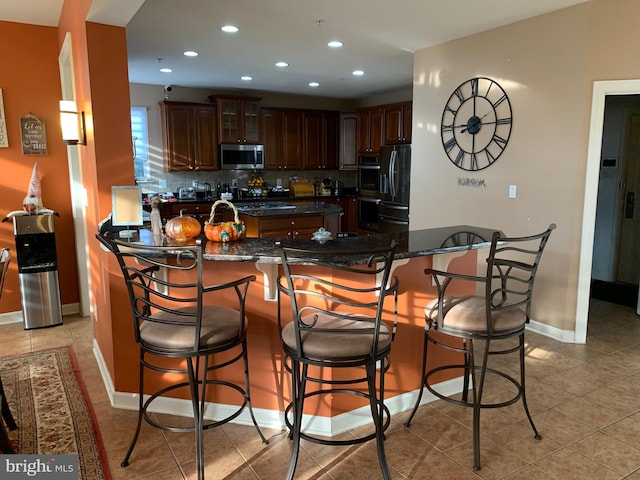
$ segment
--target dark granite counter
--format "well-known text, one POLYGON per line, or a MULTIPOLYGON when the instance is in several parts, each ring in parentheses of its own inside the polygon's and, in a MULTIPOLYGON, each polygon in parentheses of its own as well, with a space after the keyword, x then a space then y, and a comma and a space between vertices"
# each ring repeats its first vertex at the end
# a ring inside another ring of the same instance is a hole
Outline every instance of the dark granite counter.
MULTIPOLYGON (((239 241, 224 243, 211 242, 203 238, 205 260, 212 261, 278 263, 280 260, 275 242, 279 241, 286 245, 301 247, 309 247, 320 250, 357 252, 361 250, 389 245, 392 239, 397 243, 396 259, 403 259, 489 247, 494 229, 462 225, 412 231, 395 234, 380 234, 332 239, 322 243, 316 240, 259 238, 246 238, 239 241)), ((140 230, 140 241, 149 245, 170 245, 172 240, 166 237, 154 237, 149 230, 140 230)))
MULTIPOLYGON (((234 203, 239 213, 257 217, 274 217, 311 214, 321 214, 326 215, 342 213, 342 208, 337 204, 320 201, 311 201, 309 202, 300 202, 290 203, 282 202, 275 202, 280 206, 275 207, 269 206, 274 204, 274 202, 257 202, 249 203, 242 202, 234 203)), ((230 208, 226 206, 223 208, 230 208)))

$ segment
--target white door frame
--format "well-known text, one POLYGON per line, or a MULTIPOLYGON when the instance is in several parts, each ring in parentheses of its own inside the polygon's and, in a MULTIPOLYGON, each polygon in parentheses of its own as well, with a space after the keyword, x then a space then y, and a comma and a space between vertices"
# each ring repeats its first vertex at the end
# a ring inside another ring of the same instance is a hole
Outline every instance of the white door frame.
POLYGON ((577 297, 575 337, 575 343, 585 343, 587 331, 593 250, 599 174, 604 120, 605 101, 606 95, 625 95, 640 94, 640 79, 630 80, 596 81, 593 85, 592 104, 589 137, 584 200, 577 297))

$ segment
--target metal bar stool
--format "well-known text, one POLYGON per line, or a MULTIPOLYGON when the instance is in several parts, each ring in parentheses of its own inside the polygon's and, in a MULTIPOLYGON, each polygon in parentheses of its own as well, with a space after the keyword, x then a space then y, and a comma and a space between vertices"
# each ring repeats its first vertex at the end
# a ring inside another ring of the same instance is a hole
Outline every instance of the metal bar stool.
POLYGON ((98 239, 116 256, 125 280, 130 301, 136 341, 140 347, 139 370, 139 404, 137 425, 133 440, 120 466, 127 467, 140 432, 143 419, 152 426, 172 432, 195 432, 197 479, 202 480, 204 475, 203 430, 224 424, 238 417, 247 405, 253 423, 263 443, 268 443, 256 422, 251 404, 247 344, 247 319, 245 315, 245 300, 249 285, 256 277, 249 276, 225 283, 206 286, 203 282, 203 254, 200 239, 192 246, 153 247, 112 240, 98 234, 98 239), (193 426, 183 427, 169 426, 153 419, 147 411, 154 400, 180 389, 188 390, 193 410, 193 426), (229 388, 237 392, 242 400, 241 404, 223 419, 207 421, 204 417, 208 386, 229 388), (144 369, 187 376, 185 381, 170 384, 156 391, 144 400, 144 369), (244 362, 244 385, 239 385, 217 378, 211 378, 211 373, 240 361, 244 362), (224 290, 235 291, 238 304, 232 307, 204 303, 204 299, 224 290), (185 367, 170 367, 158 357, 181 359, 185 367), (216 355, 223 352, 234 352, 231 359, 228 354, 218 361, 216 355), (160 269, 166 269, 166 275, 156 275, 160 269))
POLYGON ((529 322, 534 282, 541 257, 555 224, 551 224, 544 232, 531 236, 511 238, 505 237, 496 231, 493 235, 485 276, 470 276, 429 269, 424 270, 436 284, 438 297, 427 304, 425 311, 425 332, 423 358, 421 372, 422 383, 416 403, 406 423, 408 428, 419 406, 425 386, 434 395, 448 402, 473 408, 473 467, 477 470, 481 469, 480 446, 480 414, 482 408, 498 408, 511 405, 521 399, 536 440, 542 438, 536 428, 527 405, 525 385, 525 326, 529 322), (463 390, 460 398, 448 397, 437 391, 431 379, 436 372, 458 370, 463 374, 463 390), (483 403, 483 392, 486 375, 496 375, 515 387, 515 393, 508 400, 491 403, 483 403), (462 354, 463 363, 439 366, 426 371, 429 343, 462 354), (489 357, 506 354, 519 353, 519 379, 488 365, 489 357), (474 282, 484 284, 484 295, 472 296, 447 296, 447 290, 453 280, 474 282), (447 335, 432 335, 436 331, 447 335), (477 355, 481 355, 479 361, 475 361, 477 355))
POLYGON ((284 272, 278 280, 278 323, 285 356, 284 364, 292 379, 292 398, 285 410, 285 419, 293 444, 289 467, 286 478, 293 479, 298 459, 301 439, 325 445, 345 445, 361 443, 375 439, 378 457, 384 480, 391 478, 384 450, 384 433, 390 422, 390 413, 384 402, 384 377, 390 366, 389 356, 397 322, 397 279, 390 280, 390 271, 395 251, 395 243, 364 249, 334 250, 331 244, 311 240, 291 243, 278 242, 284 272), (360 396, 368 400, 375 431, 355 439, 339 440, 320 438, 304 431, 302 426, 305 401, 313 397, 320 400, 344 394, 360 396), (383 321, 383 308, 389 295, 394 299, 394 321, 392 327, 383 321), (286 299, 291 303, 289 315, 282 313, 286 299), (339 368, 342 374, 334 376, 330 372, 339 368), (314 383, 318 388, 309 389, 314 383))
MULTIPOLYGON (((9 407, 4 391, 1 378, 0 379, 0 407, 2 418, 10 430, 18 429, 9 407)), ((7 248, 3 248, 0 257, 0 299, 1 299, 4 283, 10 262, 11 258, 10 250, 7 248)), ((8 454, 15 453, 8 436, 3 423, 0 418, 0 448, 3 453, 8 454)))

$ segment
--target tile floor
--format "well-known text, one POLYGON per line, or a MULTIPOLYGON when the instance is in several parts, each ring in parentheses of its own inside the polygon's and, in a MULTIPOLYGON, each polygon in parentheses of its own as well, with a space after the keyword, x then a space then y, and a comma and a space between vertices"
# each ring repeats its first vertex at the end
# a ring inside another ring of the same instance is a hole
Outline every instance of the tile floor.
MULTIPOLYGON (((592 299, 587 345, 564 344, 536 334, 528 334, 527 365, 528 399, 537 426, 543 436, 541 442, 534 439, 520 403, 507 408, 482 412, 482 471, 472 470, 470 410, 441 402, 431 403, 420 408, 410 428, 402 426, 407 414, 395 415, 387 435, 386 450, 394 479, 495 479, 524 480, 619 479, 640 480, 640 319, 633 309, 592 299)), ((63 326, 47 329, 24 331, 21 324, 0 325, 0 354, 4 356, 56 346, 73 345, 101 430, 113 479, 183 480, 195 478, 192 434, 165 433, 145 425, 129 467, 118 466, 132 436, 136 412, 110 408, 91 349, 91 326, 85 318, 66 318, 63 326)), ((252 427, 226 425, 205 433, 208 479, 271 480, 284 478, 289 458, 289 443, 284 432, 265 429, 271 444, 263 446, 252 427)), ((381 477, 373 443, 348 447, 326 447, 305 443, 295 479, 336 480, 375 480, 381 477)))

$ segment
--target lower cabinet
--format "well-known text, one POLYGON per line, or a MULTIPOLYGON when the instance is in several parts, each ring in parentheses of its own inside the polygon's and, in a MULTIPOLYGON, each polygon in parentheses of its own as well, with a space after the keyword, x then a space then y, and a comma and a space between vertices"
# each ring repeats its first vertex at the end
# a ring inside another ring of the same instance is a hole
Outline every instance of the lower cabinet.
MULTIPOLYGON (((166 221, 174 217, 179 216, 182 211, 182 215, 190 215, 197 218, 204 230, 204 222, 208 220, 211 212, 212 202, 202 203, 193 202, 195 203, 165 203, 160 205, 160 211, 163 221, 166 221)), ((221 221, 220 208, 216 212, 216 216, 215 221, 221 221)))
POLYGON ((246 237, 275 238, 311 238, 314 232, 324 225, 324 215, 306 215, 279 217, 256 217, 241 214, 240 219, 246 224, 246 237))

